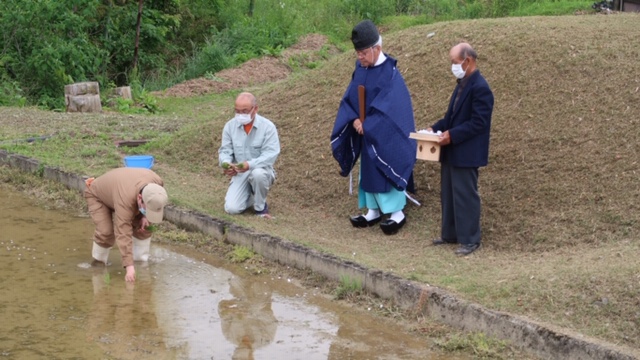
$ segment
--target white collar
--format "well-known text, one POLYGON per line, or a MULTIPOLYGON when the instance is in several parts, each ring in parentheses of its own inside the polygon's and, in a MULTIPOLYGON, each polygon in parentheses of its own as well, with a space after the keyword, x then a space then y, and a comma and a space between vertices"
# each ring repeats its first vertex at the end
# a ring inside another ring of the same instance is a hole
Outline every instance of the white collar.
POLYGON ((387 59, 386 55, 382 52, 381 52, 374 66, 377 66, 381 64, 387 59))

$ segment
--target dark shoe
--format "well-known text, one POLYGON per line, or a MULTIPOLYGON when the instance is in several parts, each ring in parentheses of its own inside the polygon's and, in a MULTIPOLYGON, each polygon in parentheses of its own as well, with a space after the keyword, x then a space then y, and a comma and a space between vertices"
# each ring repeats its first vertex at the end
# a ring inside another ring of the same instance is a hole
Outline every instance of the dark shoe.
POLYGON ((268 205, 265 201, 265 204, 264 208, 260 211, 255 211, 256 215, 262 217, 267 217, 269 216, 269 212, 268 205))
POLYGON ((367 220, 364 215, 358 215, 360 216, 356 216, 350 217, 350 221, 353 226, 359 228, 364 228, 372 226, 379 222, 381 219, 381 217, 376 218, 372 220, 367 220))
POLYGON ((399 223, 393 220, 389 219, 386 220, 380 224, 380 226, 383 232, 387 235, 391 235, 396 234, 399 230, 399 229, 403 227, 406 222, 406 216, 405 218, 404 217, 399 223))
POLYGON ((458 242, 454 240, 449 240, 447 239, 445 240, 441 238, 437 238, 433 240, 432 243, 434 246, 450 244, 454 244, 458 242))
POLYGON ((480 247, 480 243, 476 243, 478 244, 461 245, 455 252, 456 255, 465 256, 469 255, 475 251, 480 247))

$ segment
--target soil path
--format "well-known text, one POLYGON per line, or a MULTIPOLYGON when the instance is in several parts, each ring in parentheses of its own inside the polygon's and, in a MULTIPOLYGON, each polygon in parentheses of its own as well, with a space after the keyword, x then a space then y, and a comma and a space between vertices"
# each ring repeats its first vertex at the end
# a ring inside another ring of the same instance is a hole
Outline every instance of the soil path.
MULTIPOLYGON (((265 56, 250 60, 237 67, 223 70, 208 78, 203 77, 189 80, 162 91, 152 93, 156 96, 186 97, 204 95, 211 93, 220 93, 234 89, 240 89, 256 85, 283 80, 293 71, 291 63, 305 64, 317 60, 321 55, 317 53, 327 46, 327 37, 320 34, 310 34, 304 36, 294 45, 283 51, 279 57, 265 56)), ((329 52, 334 53, 338 51, 334 46, 328 46, 329 52)))

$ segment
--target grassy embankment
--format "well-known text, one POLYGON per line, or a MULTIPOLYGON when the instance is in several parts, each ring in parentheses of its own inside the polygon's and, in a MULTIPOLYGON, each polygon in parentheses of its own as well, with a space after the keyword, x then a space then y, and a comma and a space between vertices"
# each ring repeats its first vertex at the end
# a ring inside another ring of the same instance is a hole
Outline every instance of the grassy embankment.
POLYGON ((418 129, 426 127, 443 114, 454 85, 447 60, 448 49, 461 39, 472 43, 480 53, 479 66, 495 93, 490 164, 480 172, 480 189, 483 202, 483 249, 469 258, 455 258, 451 248, 434 248, 429 244, 439 231, 439 165, 425 162, 417 163, 415 175, 422 207, 407 205, 408 224, 397 236, 385 237, 377 227, 363 230, 350 228, 346 217, 357 212, 355 196, 349 198, 347 180, 338 176, 328 140, 338 102, 351 74, 354 58, 350 52, 336 57, 319 68, 267 86, 251 88, 261 99, 261 113, 278 124, 283 152, 277 164, 278 179, 268 201, 275 219, 268 222, 248 214, 231 218, 223 213, 222 203, 227 183, 216 167, 216 153, 223 124, 231 116, 234 93, 187 99, 161 99, 160 106, 171 110, 160 116, 50 114, 30 109, 0 109, 3 141, 56 132, 49 141, 3 147, 82 174, 95 175, 120 164, 123 149, 114 149, 112 139, 153 138, 145 148, 129 150, 153 153, 157 158, 156 170, 165 178, 172 202, 371 266, 444 288, 488 307, 517 314, 632 348, 640 347, 640 261, 638 257, 638 170, 640 95, 640 64, 634 60, 640 52, 632 43, 639 15, 622 14, 610 16, 539 17, 458 21, 419 26, 385 35, 385 51, 397 57, 413 98, 418 129))

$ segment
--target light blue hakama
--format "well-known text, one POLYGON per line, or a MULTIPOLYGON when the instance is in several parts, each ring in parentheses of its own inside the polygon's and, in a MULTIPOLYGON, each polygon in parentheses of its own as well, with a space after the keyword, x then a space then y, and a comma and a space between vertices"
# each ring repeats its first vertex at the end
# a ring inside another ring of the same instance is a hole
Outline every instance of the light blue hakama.
POLYGON ((394 212, 403 210, 406 204, 406 197, 404 191, 400 191, 394 188, 391 189, 391 191, 383 193, 370 193, 363 190, 359 186, 358 193, 359 208, 377 209, 384 214, 390 214, 394 212))

